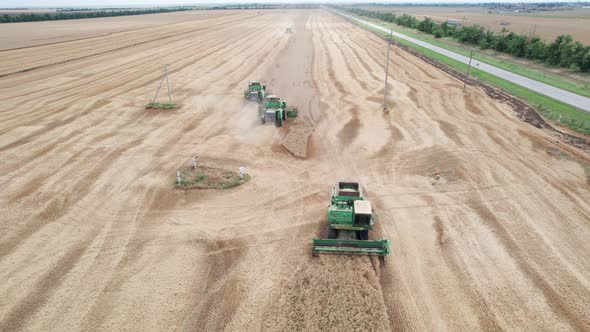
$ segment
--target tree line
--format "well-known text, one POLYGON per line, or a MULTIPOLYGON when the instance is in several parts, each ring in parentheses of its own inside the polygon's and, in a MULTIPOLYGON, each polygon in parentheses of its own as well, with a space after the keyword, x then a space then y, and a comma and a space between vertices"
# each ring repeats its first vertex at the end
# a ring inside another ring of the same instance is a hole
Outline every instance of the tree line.
POLYGON ((62 11, 54 13, 22 13, 15 15, 11 15, 5 14, 0 16, 0 23, 32 22, 37 21, 62 20, 76 19, 95 18, 106 17, 123 16, 136 15, 151 14, 184 11, 193 10, 189 8, 157 8, 155 9, 120 10, 99 10, 76 12, 72 12, 62 11))
POLYGON ((475 2, 477 3, 469 2, 462 3, 456 2, 429 2, 411 3, 407 2, 395 3, 371 3, 355 4, 351 6, 376 7, 475 7, 486 8, 484 7, 493 8, 506 8, 521 7, 525 5, 529 7, 552 7, 577 6, 586 6, 590 5, 589 1, 581 2, 575 2, 529 2, 525 3, 521 2, 475 2))
POLYGON ((397 15, 387 12, 380 12, 357 8, 346 8, 344 9, 357 15, 378 19, 405 27, 418 30, 432 35, 436 38, 450 37, 464 44, 475 45, 483 49, 492 49, 498 52, 508 53, 517 57, 535 60, 554 66, 564 67, 576 72, 590 72, 590 46, 586 46, 578 42, 574 42, 571 35, 560 35, 551 42, 546 42, 538 37, 510 32, 504 28, 499 33, 493 32, 479 25, 459 26, 446 22, 438 23, 427 17, 421 20, 407 14, 397 15))

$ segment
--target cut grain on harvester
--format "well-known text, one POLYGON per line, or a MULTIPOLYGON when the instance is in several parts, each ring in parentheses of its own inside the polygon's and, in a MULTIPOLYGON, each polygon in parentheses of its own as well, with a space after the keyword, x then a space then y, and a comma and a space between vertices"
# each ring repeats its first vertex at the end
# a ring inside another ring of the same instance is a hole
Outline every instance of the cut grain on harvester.
POLYGON ((368 200, 364 200, 364 197, 361 186, 356 182, 338 182, 332 189, 332 196, 330 205, 328 209, 328 225, 327 227, 328 239, 324 239, 314 238, 312 242, 312 253, 314 256, 319 253, 330 254, 347 254, 378 255, 383 257, 389 254, 389 241, 385 239, 373 240, 368 239, 369 231, 373 229, 375 222, 372 212, 371 204, 368 200))
POLYGON ((251 81, 248 83, 248 87, 244 92, 244 98, 250 100, 255 101, 263 101, 265 97, 266 88, 267 87, 258 81, 251 81))

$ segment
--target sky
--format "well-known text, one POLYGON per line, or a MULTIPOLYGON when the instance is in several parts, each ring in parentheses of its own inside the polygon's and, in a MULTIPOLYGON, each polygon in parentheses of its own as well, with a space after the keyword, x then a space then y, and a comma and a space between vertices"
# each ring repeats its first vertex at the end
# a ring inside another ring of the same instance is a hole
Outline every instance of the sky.
MULTIPOLYGON (((414 3, 425 2, 429 3, 438 2, 455 2, 466 3, 489 2, 550 2, 539 0, 485 0, 481 1, 473 0, 458 0, 446 1, 424 0, 330 0, 233 0, 0 0, 0 8, 45 7, 65 7, 69 6, 84 7, 84 6, 93 7, 124 6, 128 5, 130 6, 151 5, 149 6, 164 5, 191 4, 195 5, 200 4, 225 3, 250 3, 254 2, 263 3, 284 3, 325 2, 366 2, 401 3, 416 2, 414 3)), ((558 0, 552 2, 562 2, 558 0)))

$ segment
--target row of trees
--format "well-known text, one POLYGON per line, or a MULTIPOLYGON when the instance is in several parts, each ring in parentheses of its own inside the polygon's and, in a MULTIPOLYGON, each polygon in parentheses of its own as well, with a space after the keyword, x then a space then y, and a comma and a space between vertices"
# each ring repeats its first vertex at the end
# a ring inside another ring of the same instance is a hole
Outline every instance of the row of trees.
POLYGON ((0 16, 0 23, 32 22, 35 21, 62 20, 77 19, 106 17, 120 16, 137 15, 161 13, 192 10, 189 8, 158 8, 156 9, 119 10, 98 10, 74 12, 68 12, 62 11, 54 13, 22 13, 15 15, 11 15, 5 14, 0 16))
POLYGON ((447 22, 439 23, 433 21, 427 17, 421 20, 407 14, 397 15, 387 12, 380 12, 357 8, 348 8, 347 10, 358 15, 374 18, 431 34, 436 38, 451 37, 462 43, 478 46, 482 49, 493 49, 498 52, 504 52, 515 56, 539 61, 554 66, 564 67, 576 72, 590 72, 590 47, 574 41, 570 35, 560 35, 553 41, 549 43, 535 36, 529 36, 508 31, 504 28, 499 33, 493 32, 478 25, 460 26, 452 25, 447 22))

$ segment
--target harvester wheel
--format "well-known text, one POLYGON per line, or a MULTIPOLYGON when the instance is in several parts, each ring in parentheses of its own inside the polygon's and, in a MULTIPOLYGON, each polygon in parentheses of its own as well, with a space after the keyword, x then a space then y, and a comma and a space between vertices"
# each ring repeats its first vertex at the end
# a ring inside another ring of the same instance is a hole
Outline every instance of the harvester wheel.
POLYGON ((338 231, 328 226, 327 229, 327 235, 328 239, 336 239, 338 236, 338 231))
POLYGON ((276 126, 278 127, 282 127, 282 123, 283 121, 281 116, 278 116, 276 120, 276 126))

